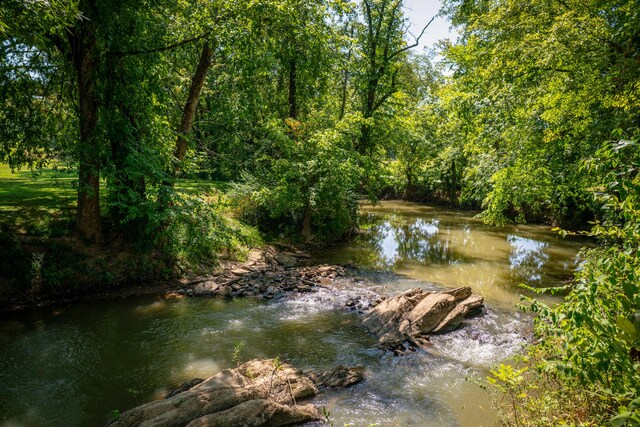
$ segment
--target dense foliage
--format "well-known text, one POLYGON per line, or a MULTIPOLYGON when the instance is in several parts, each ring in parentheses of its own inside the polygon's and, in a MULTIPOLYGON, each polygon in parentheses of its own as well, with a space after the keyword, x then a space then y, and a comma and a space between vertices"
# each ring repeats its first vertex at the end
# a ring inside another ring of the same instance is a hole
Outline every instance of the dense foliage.
MULTIPOLYGON (((174 203, 176 178, 195 177, 238 181, 240 215, 265 230, 303 236, 308 241, 340 238, 356 227, 357 193, 375 196, 380 184, 380 162, 396 152, 405 153, 405 145, 423 141, 417 112, 410 110, 420 102, 419 97, 402 95, 413 73, 408 54, 417 43, 405 41, 407 25, 400 0, 369 0, 360 3, 336 0, 229 1, 148 3, 123 1, 110 4, 87 0, 76 3, 58 2, 36 3, 8 2, 1 15, 19 18, 3 21, 2 60, 2 147, 0 159, 15 168, 26 166, 36 168, 63 159, 78 164, 78 212, 76 229, 81 238, 95 242, 121 240, 168 242, 160 233, 177 225, 179 203, 174 203), (391 150, 390 135, 401 135, 391 150), (407 118, 397 119, 395 110, 403 110, 407 118)), ((399 155, 417 168, 410 152, 399 155)))
POLYGON ((638 130, 640 123, 640 33, 639 4, 633 1, 617 2, 602 1, 572 2, 558 1, 506 2, 486 1, 449 2, 447 8, 454 22, 462 26, 461 42, 448 48, 448 57, 455 69, 451 81, 443 90, 442 101, 464 135, 459 153, 467 164, 462 176, 460 201, 484 207, 483 216, 491 223, 544 219, 561 224, 579 224, 592 217, 596 222, 588 234, 598 239, 602 247, 583 251, 583 260, 564 303, 552 308, 533 300, 529 308, 538 313, 536 324, 537 343, 529 349, 521 370, 503 366, 494 372, 492 380, 505 394, 506 423, 514 425, 601 425, 613 420, 614 425, 637 425, 640 419, 638 408, 640 358, 638 264, 638 194, 638 130), (576 407, 576 401, 590 403, 576 407))
POLYGON ((629 140, 606 144, 584 165, 601 184, 597 199, 606 213, 588 234, 600 240, 602 246, 582 251, 583 261, 564 301, 555 307, 550 307, 536 300, 528 299, 526 309, 537 313, 535 328, 536 342, 520 360, 518 369, 503 365, 489 378, 505 395, 502 406, 505 423, 511 425, 545 425, 566 423, 572 425, 638 425, 640 421, 640 379, 637 374, 640 369, 640 285, 638 279, 640 272, 640 214, 638 210, 640 193, 640 176, 636 167, 640 162, 640 147, 637 134, 629 140))

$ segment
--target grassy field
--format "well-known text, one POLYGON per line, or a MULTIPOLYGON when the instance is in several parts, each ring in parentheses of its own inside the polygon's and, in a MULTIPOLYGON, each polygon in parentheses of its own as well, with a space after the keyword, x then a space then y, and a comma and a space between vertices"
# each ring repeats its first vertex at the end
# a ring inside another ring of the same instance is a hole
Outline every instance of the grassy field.
MULTIPOLYGON (((186 196, 184 206, 195 209, 186 213, 177 209, 178 218, 172 231, 172 239, 177 245, 165 248, 167 252, 160 252, 147 241, 142 245, 120 239, 117 234, 105 235, 110 244, 98 245, 87 244, 74 236, 77 196, 77 173, 74 169, 50 168, 34 172, 27 170, 12 172, 7 165, 0 164, 0 254, 0 306, 16 307, 34 304, 38 301, 56 300, 60 296, 82 296, 94 292, 136 285, 151 284, 189 272, 212 271, 219 256, 242 256, 248 247, 260 244, 262 240, 258 232, 234 219, 225 190, 229 187, 225 183, 192 179, 179 180, 175 189, 186 196), (208 233, 193 225, 193 215, 202 215, 208 233), (204 200, 209 208, 201 209, 199 203, 189 204, 193 199, 204 200), (218 228, 220 219, 233 230, 218 228)), ((105 188, 105 181, 101 180, 101 207, 105 219, 109 208, 105 188)))
MULTIPOLYGON (((27 170, 16 171, 12 172, 7 164, 0 164, 0 226, 8 226, 21 233, 40 234, 39 230, 52 226, 59 230, 70 229, 75 219, 75 214, 77 203, 77 194, 76 190, 77 174, 74 169, 55 167, 44 169, 34 172, 27 170)), ((185 179, 178 182, 177 189, 186 193, 197 194, 210 194, 216 190, 223 191, 227 189, 227 184, 222 182, 207 182, 191 179, 185 179)), ((102 181, 101 190, 101 208, 106 215, 107 204, 104 198, 105 194, 104 181, 102 181)))
POLYGON ((35 173, 28 170, 24 170, 12 172, 7 164, 0 164, 0 225, 6 225, 24 232, 28 232, 44 223, 57 222, 67 223, 74 220, 76 205, 76 193, 74 185, 77 180, 76 171, 60 168, 43 169, 35 173))

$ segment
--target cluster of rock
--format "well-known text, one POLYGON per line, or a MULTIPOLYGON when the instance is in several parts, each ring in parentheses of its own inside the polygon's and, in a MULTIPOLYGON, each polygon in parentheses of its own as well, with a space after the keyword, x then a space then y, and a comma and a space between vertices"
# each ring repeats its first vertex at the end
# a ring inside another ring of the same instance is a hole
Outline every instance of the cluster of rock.
MULTIPOLYGON (((318 395, 318 387, 343 388, 356 384, 364 379, 364 369, 340 366, 321 373, 303 372, 271 358, 248 362, 236 368, 223 371, 206 380, 194 379, 186 382, 162 400, 151 402, 125 412, 110 425, 117 426, 278 426, 323 420, 323 416, 313 404, 300 404, 301 401, 318 395)), ((390 298, 363 291, 346 299, 345 305, 364 314, 363 325, 378 338, 378 347, 400 354, 420 348, 430 351, 427 347, 430 335, 442 333, 458 328, 464 319, 481 311, 484 298, 473 294, 469 286, 445 291, 434 292, 416 288, 390 298)), ((345 268, 338 266, 300 266, 307 255, 300 252, 281 252, 268 250, 252 255, 247 263, 226 268, 221 272, 186 284, 174 296, 188 296, 261 297, 269 299, 290 292, 312 292, 324 287, 337 292, 340 287, 354 288, 354 279, 347 277, 345 268)))
POLYGON ((462 287, 446 291, 432 292, 417 288, 411 289, 397 296, 387 299, 379 304, 369 312, 363 321, 364 326, 374 335, 378 338, 378 347, 402 354, 406 349, 425 348, 428 344, 429 335, 447 332, 458 328, 465 318, 478 313, 483 308, 483 297, 471 293, 471 287, 462 287))
POLYGON ((148 403, 132 409, 122 414, 109 425, 116 427, 139 426, 144 427, 182 426, 193 427, 205 426, 214 427, 253 426, 280 426, 322 420, 323 416, 313 404, 300 404, 300 401, 318 395, 318 385, 337 387, 353 385, 363 379, 362 370, 358 368, 349 369, 341 366, 320 374, 309 374, 273 359, 256 359, 233 369, 227 369, 205 380, 191 380, 164 399, 148 403))
POLYGON ((300 251, 279 252, 274 250, 267 250, 252 254, 250 259, 245 263, 228 268, 216 273, 187 282, 182 288, 167 295, 171 297, 185 296, 192 297, 258 297, 269 299, 283 295, 287 292, 312 292, 315 287, 333 285, 337 281, 352 282, 346 276, 344 267, 338 266, 303 266, 309 255, 300 251))

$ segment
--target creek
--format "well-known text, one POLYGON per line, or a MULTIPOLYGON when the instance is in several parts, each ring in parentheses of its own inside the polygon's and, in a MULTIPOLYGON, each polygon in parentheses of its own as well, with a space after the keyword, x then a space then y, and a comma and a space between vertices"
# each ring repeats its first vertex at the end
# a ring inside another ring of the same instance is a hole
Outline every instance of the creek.
POLYGON ((375 207, 363 206, 362 232, 352 240, 320 250, 314 256, 314 262, 356 265, 356 286, 336 292, 326 289, 270 301, 252 298, 227 300, 203 298, 165 299, 158 295, 78 303, 66 306, 31 309, 2 315, 0 319, 0 426, 66 426, 105 425, 114 411, 122 411, 164 395, 170 388, 194 377, 205 378, 248 359, 278 357, 302 369, 324 370, 340 364, 366 367, 366 381, 347 390, 323 392, 315 402, 328 409, 334 426, 492 426, 497 418, 486 393, 475 383, 494 365, 507 360, 521 349, 532 326, 532 317, 517 310, 523 283, 536 288, 560 285, 571 277, 572 271, 579 263, 578 251, 584 242, 560 237, 543 226, 513 226, 498 229, 486 226, 468 213, 403 202, 387 202, 375 207), (460 330, 431 339, 441 357, 419 352, 398 358, 374 347, 375 339, 362 328, 358 314, 345 308, 345 300, 365 290, 392 295, 413 287, 440 289, 468 285, 485 298, 485 315, 466 321, 460 330))

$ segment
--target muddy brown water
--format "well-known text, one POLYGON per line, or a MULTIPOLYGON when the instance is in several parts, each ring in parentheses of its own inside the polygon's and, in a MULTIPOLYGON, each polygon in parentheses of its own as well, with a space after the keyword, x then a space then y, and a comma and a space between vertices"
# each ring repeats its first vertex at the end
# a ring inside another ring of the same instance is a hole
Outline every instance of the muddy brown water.
POLYGON ((363 233, 349 242, 333 246, 315 254, 318 262, 351 264, 360 267, 354 289, 328 290, 277 300, 238 299, 230 301, 214 299, 165 300, 157 295, 36 309, 3 315, 0 319, 0 426, 71 426, 102 425, 114 414, 163 395, 172 386, 192 377, 205 377, 254 357, 278 357, 304 369, 325 369, 339 364, 365 366, 368 380, 350 389, 322 394, 315 402, 326 407, 334 426, 492 426, 497 418, 484 391, 476 384, 493 365, 507 360, 521 348, 532 319, 515 308, 521 293, 520 282, 535 287, 555 286, 566 280, 579 261, 578 252, 584 242, 562 239, 543 226, 521 226, 498 229, 487 227, 467 213, 401 202, 388 202, 375 207, 363 207, 363 233), (344 301, 368 289, 391 295, 412 287, 441 288, 469 285, 485 297, 488 308, 484 316, 468 321, 461 330, 431 340, 442 357, 420 353, 398 358, 375 348, 373 338, 360 326, 358 315, 345 309, 344 301))

